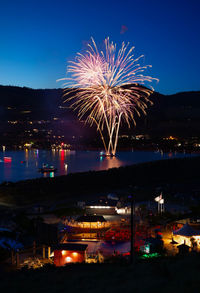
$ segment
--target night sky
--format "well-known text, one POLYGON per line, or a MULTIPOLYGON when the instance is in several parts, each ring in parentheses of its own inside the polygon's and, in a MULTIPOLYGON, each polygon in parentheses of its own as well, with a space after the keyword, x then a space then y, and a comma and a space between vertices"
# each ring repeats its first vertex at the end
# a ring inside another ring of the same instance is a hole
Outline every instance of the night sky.
POLYGON ((200 90, 200 80, 199 76, 200 60, 199 56, 200 52, 200 0, 194 0, 107 0, 71 0, 59 1, 33 0, 25 1, 15 0, 7 1, 0 0, 0 84, 26 86, 36 88, 50 88, 61 87, 63 84, 55 81, 65 76, 67 60, 72 59, 77 52, 84 49, 91 36, 93 36, 97 44, 101 44, 107 36, 119 45, 122 41, 129 42, 135 46, 136 57, 145 54, 145 63, 153 66, 150 75, 159 78, 159 83, 154 85, 155 90, 167 94, 174 93, 179 91, 200 90))

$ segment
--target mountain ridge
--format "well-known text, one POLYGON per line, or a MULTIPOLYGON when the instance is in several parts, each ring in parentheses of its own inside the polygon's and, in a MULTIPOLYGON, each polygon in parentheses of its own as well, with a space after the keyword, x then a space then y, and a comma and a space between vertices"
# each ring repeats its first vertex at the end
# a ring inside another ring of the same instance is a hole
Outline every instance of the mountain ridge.
MULTIPOLYGON (((177 135, 199 135, 200 131, 200 91, 190 91, 186 92, 180 92, 170 95, 164 95, 154 91, 150 98, 154 104, 147 109, 147 116, 136 117, 137 126, 136 131, 150 134, 151 135, 166 135, 170 134, 177 135)), ((34 120, 41 119, 52 119, 55 117, 59 117, 60 119, 77 120, 77 114, 71 109, 67 103, 63 103, 63 89, 59 88, 51 89, 34 89, 26 87, 10 86, 0 85, 0 121, 15 120, 26 120, 30 119, 34 120)), ((125 124, 123 129, 126 129, 125 124)))

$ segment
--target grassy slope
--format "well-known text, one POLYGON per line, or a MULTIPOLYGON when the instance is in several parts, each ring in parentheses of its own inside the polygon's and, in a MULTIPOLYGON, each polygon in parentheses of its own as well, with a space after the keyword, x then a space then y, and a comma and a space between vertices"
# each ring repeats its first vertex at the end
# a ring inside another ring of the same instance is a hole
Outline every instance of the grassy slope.
POLYGON ((98 293, 103 292, 107 293, 130 292, 140 293, 155 292, 153 293, 161 292, 165 293, 172 292, 199 292, 200 281, 199 277, 200 261, 200 255, 181 258, 159 259, 148 262, 138 263, 132 266, 115 264, 85 265, 69 265, 64 268, 52 268, 33 271, 6 273, 0 274, 0 291, 3 292, 21 293, 26 292, 33 293, 38 292, 42 293, 61 292, 74 292, 90 293, 94 292, 98 293))

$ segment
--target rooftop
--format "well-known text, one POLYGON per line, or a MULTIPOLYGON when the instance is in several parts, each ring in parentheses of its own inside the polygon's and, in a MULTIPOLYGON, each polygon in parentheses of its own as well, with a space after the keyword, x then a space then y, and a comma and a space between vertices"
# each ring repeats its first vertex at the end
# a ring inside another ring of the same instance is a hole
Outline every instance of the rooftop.
POLYGON ((81 216, 76 219, 77 222, 106 222, 105 218, 103 216, 93 215, 89 215, 85 216, 81 216))
POLYGON ((52 250, 61 250, 76 251, 84 251, 86 250, 88 245, 84 244, 74 243, 64 243, 62 244, 58 244, 52 247, 52 250))

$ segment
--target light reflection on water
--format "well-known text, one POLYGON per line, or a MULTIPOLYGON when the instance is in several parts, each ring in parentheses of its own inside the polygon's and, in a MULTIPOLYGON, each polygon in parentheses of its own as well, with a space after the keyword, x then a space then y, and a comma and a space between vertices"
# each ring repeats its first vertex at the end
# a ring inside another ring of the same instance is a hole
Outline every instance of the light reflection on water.
POLYGON ((69 173, 79 172, 83 172, 91 170, 105 170, 111 168, 116 168, 127 165, 157 160, 172 158, 177 158, 190 156, 192 155, 181 153, 170 153, 142 151, 119 152, 116 157, 102 157, 98 151, 75 151, 59 150, 61 151, 54 150, 50 151, 46 150, 25 150, 23 151, 10 151, 0 152, 0 182, 7 181, 15 181, 41 177, 52 177, 60 175, 65 175, 69 173), (43 174, 38 172, 38 168, 41 168, 43 164, 47 164, 56 168, 57 168, 57 173, 45 173, 43 174), (12 162, 8 163, 2 162, 5 156, 12 158, 12 162))
POLYGON ((100 162, 98 171, 99 170, 103 170, 113 168, 117 168, 123 165, 123 160, 122 162, 119 158, 115 157, 100 157, 100 162))

